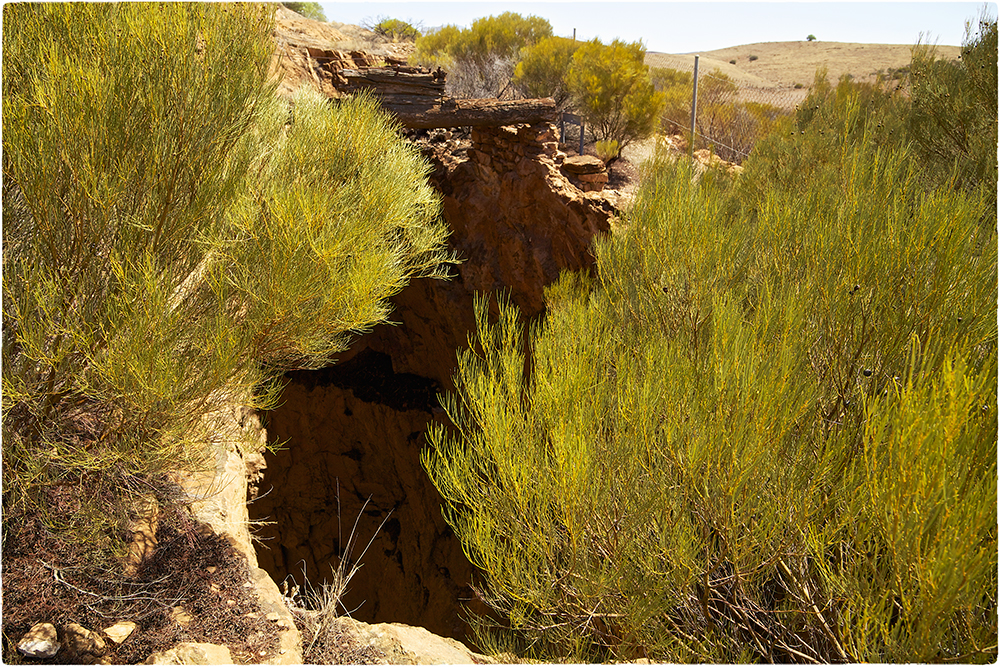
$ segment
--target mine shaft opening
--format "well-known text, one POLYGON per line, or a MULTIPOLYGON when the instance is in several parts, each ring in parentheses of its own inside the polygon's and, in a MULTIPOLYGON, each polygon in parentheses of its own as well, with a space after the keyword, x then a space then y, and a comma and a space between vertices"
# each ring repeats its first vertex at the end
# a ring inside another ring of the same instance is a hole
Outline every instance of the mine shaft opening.
POLYGON ((259 540, 256 553, 260 564, 277 583, 317 588, 333 578, 332 570, 342 563, 361 566, 348 585, 339 612, 368 623, 396 622, 422 627, 443 636, 467 641, 469 629, 463 604, 474 596, 470 586, 473 570, 453 532, 441 516, 441 499, 419 462, 430 420, 445 419, 438 403, 439 387, 435 381, 409 373, 394 373, 390 356, 366 349, 344 363, 319 370, 289 372, 280 407, 266 414, 268 440, 282 444, 280 451, 268 453, 259 495, 248 507, 259 540))

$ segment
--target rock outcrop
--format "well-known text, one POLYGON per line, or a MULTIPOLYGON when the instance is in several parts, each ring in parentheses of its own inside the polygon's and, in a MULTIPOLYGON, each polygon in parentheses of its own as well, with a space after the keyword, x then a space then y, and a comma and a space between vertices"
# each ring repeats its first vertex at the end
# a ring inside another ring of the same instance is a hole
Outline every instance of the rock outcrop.
POLYGON ((489 664, 494 662, 491 658, 474 652, 458 641, 437 636, 423 628, 397 623, 391 623, 371 625, 357 622, 350 618, 342 618, 337 620, 342 629, 353 635, 353 639, 376 650, 382 657, 380 664, 409 665, 440 664, 489 664))
POLYGON ((331 568, 361 566, 347 587, 341 611, 350 610, 353 617, 366 622, 395 621, 423 626, 437 634, 462 638, 466 632, 456 601, 471 598, 472 569, 439 512, 441 499, 426 479, 419 462, 435 387, 422 378, 393 375, 389 358, 368 351, 346 364, 319 371, 293 373, 282 395, 283 407, 269 414, 268 431, 274 440, 287 443, 287 449, 269 457, 261 495, 251 506, 255 516, 266 517, 269 523, 260 527, 259 562, 280 582, 288 576, 304 589, 306 579, 315 587, 334 578, 331 568))
POLYGON ((346 83, 346 79, 339 76, 340 70, 365 68, 393 62, 402 63, 412 49, 412 43, 392 43, 367 30, 356 27, 310 20, 280 5, 275 10, 274 40, 276 47, 270 65, 270 74, 279 80, 277 93, 286 97, 303 85, 311 86, 330 97, 339 97, 338 86, 346 83))
POLYGON ((561 271, 588 270, 593 264, 591 246, 595 236, 607 232, 617 211, 603 193, 580 191, 561 170, 565 155, 559 151, 554 126, 544 124, 474 129, 470 143, 437 149, 431 143, 426 152, 435 168, 430 181, 441 194, 444 216, 453 232, 449 242, 463 260, 451 281, 417 279, 394 299, 393 326, 380 326, 360 340, 342 360, 368 347, 391 356, 394 370, 430 378, 445 388, 451 388, 457 350, 465 347, 474 328, 472 304, 474 293, 507 293, 528 320, 544 313, 543 288, 557 279, 561 271))
POLYGON ((233 659, 228 647, 214 644, 184 642, 169 650, 152 654, 144 664, 153 665, 208 665, 233 664, 233 659))
POLYGON ((250 582, 256 590, 262 613, 277 613, 283 622, 279 630, 279 646, 277 655, 272 660, 273 664, 301 664, 301 638, 274 580, 258 564, 249 530, 248 489, 254 488, 264 463, 261 453, 266 448, 266 434, 256 413, 234 403, 231 407, 205 417, 212 423, 213 443, 216 456, 214 469, 207 470, 200 474, 179 474, 174 478, 191 500, 190 509, 194 519, 205 529, 227 538, 247 559, 250 582))
POLYGON ((604 162, 595 156, 585 155, 576 155, 565 160, 562 166, 563 170, 574 184, 584 192, 601 191, 608 181, 608 177, 604 162))

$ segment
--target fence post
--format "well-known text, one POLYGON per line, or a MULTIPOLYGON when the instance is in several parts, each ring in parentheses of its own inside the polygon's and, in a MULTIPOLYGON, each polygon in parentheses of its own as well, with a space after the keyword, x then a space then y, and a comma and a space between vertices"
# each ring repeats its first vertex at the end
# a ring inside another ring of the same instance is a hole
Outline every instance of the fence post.
POLYGON ((584 145, 585 141, 584 137, 585 125, 583 120, 581 116, 579 125, 580 129, 579 149, 578 154, 583 156, 584 152, 584 145))
POLYGON ((560 136, 559 143, 565 143, 565 112, 560 113, 560 136))
POLYGON ((575 43, 576 39, 576 28, 574 28, 573 31, 573 40, 575 43))
POLYGON ((695 138, 697 102, 698 80, 699 56, 695 55, 694 67, 693 86, 691 114, 689 148, 689 152, 693 157, 695 138))

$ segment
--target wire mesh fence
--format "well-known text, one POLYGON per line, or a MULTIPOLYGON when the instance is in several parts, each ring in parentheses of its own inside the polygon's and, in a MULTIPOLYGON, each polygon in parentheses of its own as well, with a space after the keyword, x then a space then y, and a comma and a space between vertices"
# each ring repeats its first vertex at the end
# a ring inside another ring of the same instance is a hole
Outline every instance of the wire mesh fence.
POLYGON ((706 72, 700 71, 696 65, 691 73, 678 70, 665 71, 660 75, 667 101, 664 119, 665 130, 688 136, 692 131, 692 107, 693 109, 693 149, 709 148, 721 158, 729 162, 742 163, 749 155, 755 143, 772 129, 775 123, 783 116, 793 113, 796 105, 806 98, 809 89, 787 86, 764 86, 748 84, 733 78, 717 70, 706 72))

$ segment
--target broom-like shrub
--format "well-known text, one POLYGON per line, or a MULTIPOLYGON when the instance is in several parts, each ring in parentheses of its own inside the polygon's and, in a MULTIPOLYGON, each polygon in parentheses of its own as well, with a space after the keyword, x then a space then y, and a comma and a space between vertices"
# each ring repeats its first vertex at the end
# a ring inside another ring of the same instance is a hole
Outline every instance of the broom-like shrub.
MULTIPOLYGON (((845 83, 823 99, 795 131, 790 121, 757 147, 736 182, 711 170, 695 180, 689 168, 664 161, 654 167, 621 229, 597 244, 597 277, 566 275, 548 291, 549 313, 529 334, 529 359, 516 310, 501 299, 498 322, 490 322, 485 299, 477 303, 478 329, 471 349, 460 354, 455 393, 444 402, 455 429, 434 426, 422 461, 444 500, 444 512, 484 579, 480 595, 504 621, 499 628, 480 618, 484 643, 541 659, 733 662, 988 662, 997 656, 997 252, 994 184, 928 186, 928 167, 904 141, 879 141, 892 129, 904 132, 905 115, 887 119, 864 108, 873 98, 845 83)), ((902 115, 907 105, 884 105, 902 115)))
POLYGON ((332 106, 317 96, 302 92, 290 106, 276 98, 266 76, 271 50, 271 8, 254 4, 56 4, 4 6, 3 46, 3 472, 5 513, 36 508, 68 536, 85 540, 96 552, 121 551, 120 535, 134 496, 147 492, 159 472, 200 467, 211 454, 209 413, 236 399, 272 405, 281 370, 323 365, 344 348, 348 337, 386 319, 389 298, 413 275, 435 274, 445 255, 436 197, 425 181, 427 164, 398 138, 393 123, 366 97, 332 106))

